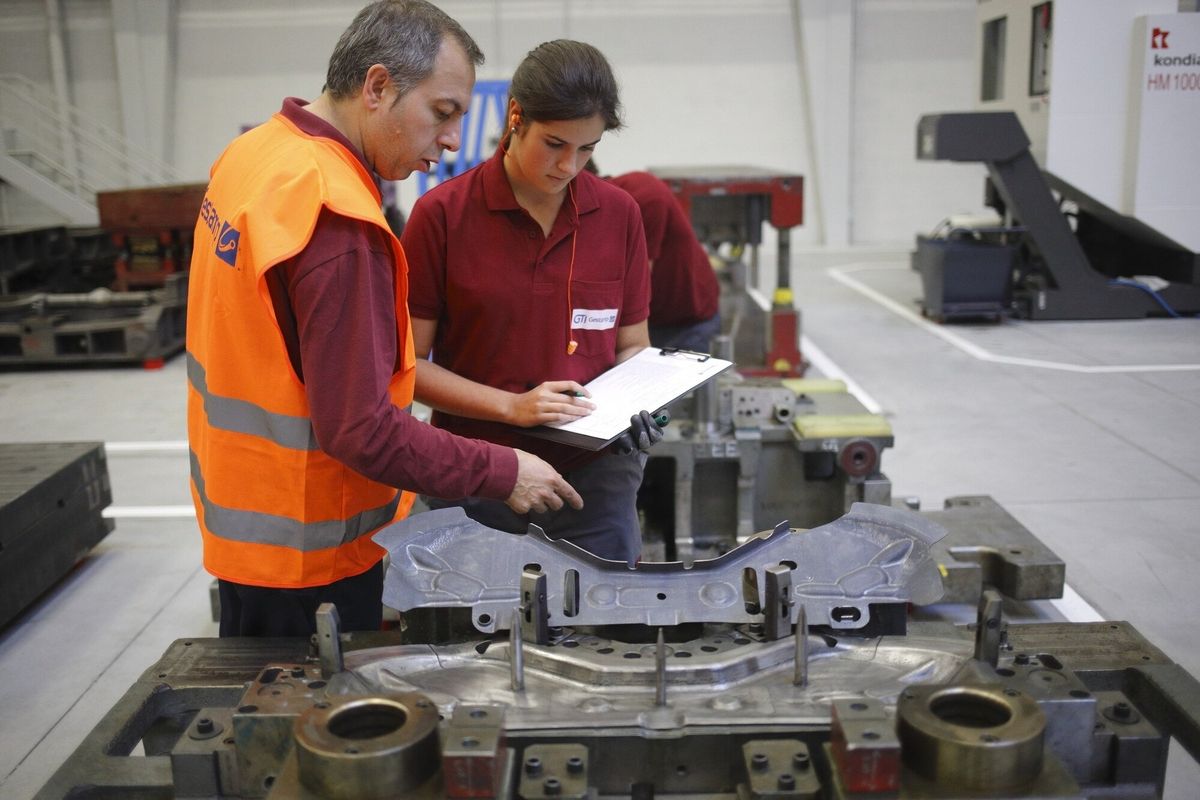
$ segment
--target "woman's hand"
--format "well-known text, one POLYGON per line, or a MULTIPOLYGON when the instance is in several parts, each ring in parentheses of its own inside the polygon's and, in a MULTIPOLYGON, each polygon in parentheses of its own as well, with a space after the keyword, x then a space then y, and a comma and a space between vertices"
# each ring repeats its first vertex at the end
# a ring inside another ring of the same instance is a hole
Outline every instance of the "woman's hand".
POLYGON ((590 395, 584 386, 574 381, 547 381, 524 393, 512 395, 512 401, 505 420, 509 424, 521 427, 531 427, 536 425, 569 421, 590 414, 595 407, 594 403, 587 399, 590 395))

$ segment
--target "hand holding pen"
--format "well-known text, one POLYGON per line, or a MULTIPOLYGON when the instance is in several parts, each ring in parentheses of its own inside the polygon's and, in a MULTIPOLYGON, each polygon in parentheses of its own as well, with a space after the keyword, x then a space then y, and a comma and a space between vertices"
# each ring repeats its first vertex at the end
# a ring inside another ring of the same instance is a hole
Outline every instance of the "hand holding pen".
POLYGON ((573 380, 543 382, 522 394, 514 394, 505 420, 510 424, 522 427, 569 421, 591 414, 596 406, 589 398, 591 393, 582 385, 573 380))

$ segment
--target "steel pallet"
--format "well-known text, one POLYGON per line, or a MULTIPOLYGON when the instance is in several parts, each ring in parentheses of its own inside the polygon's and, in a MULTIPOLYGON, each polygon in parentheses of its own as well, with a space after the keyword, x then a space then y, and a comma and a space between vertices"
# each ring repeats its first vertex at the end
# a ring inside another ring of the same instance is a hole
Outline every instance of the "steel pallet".
POLYGON ((112 500, 104 448, 100 442, 63 443, 0 444, 0 626, 6 625, 71 569, 84 555, 113 529, 113 521, 102 518, 102 511, 112 500))
POLYGON ((0 365, 32 366, 41 365, 140 363, 146 366, 161 366, 162 361, 180 351, 184 345, 186 314, 186 274, 171 275, 163 288, 144 291, 115 293, 105 289, 97 289, 85 294, 31 294, 0 300, 0 365))

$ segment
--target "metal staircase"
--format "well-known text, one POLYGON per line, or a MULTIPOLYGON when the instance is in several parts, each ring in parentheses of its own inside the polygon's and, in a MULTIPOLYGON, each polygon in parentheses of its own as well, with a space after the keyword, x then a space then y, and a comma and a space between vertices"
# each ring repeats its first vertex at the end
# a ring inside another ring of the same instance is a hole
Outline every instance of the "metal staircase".
MULTIPOLYGON (((95 194, 102 190, 175 183, 179 181, 178 173, 168 164, 135 148, 120 134, 88 117, 77 108, 60 104, 53 94, 21 75, 6 73, 0 75, 0 180, 60 215, 69 225, 92 226, 98 224, 95 194)), ((6 221, 0 215, 0 227, 6 221)))

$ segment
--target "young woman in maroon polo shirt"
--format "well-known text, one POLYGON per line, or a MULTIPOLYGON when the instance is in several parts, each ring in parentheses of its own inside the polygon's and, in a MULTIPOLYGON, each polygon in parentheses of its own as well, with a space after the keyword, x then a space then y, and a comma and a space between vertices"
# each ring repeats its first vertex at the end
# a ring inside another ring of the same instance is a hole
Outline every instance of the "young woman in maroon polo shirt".
MULTIPOLYGON (((511 81, 507 131, 492 159, 426 193, 415 205, 401 239, 409 261, 409 302, 416 351, 418 362, 416 397, 435 409, 433 424, 466 436, 516 446, 545 458, 563 474, 585 500, 583 510, 541 511, 518 517, 502 503, 481 498, 429 499, 431 507, 459 505, 480 522, 502 530, 525 532, 529 521, 602 557, 633 562, 641 552, 635 500, 645 455, 638 451, 593 453, 529 436, 522 428, 575 418, 592 411, 583 384, 648 345, 649 279, 644 234, 637 205, 628 194, 582 170, 605 132, 622 126, 616 82, 608 62, 594 46, 559 39, 536 47, 520 64, 511 81)), ((631 433, 646 447, 662 435, 644 413, 631 433)))

